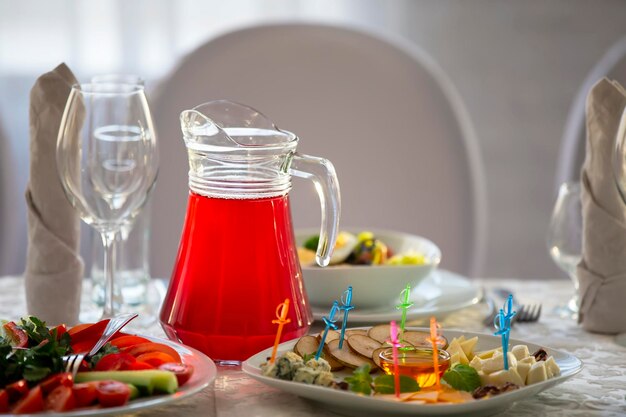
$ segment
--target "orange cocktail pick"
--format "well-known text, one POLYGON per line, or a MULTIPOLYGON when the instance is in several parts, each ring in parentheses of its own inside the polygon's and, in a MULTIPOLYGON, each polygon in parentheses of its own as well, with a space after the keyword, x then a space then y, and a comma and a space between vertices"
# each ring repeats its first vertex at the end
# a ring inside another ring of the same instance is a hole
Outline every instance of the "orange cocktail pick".
POLYGON ((278 324, 278 328, 273 348, 272 354, 270 359, 270 363, 274 363, 283 328, 284 325, 292 321, 287 317, 289 309, 290 301, 287 297, 284 302, 279 304, 276 309, 276 315, 277 319, 271 321, 274 324, 278 324))
POLYGON ((441 388, 440 383, 439 360, 439 356, 437 343, 438 339, 440 326, 437 322, 434 316, 430 320, 430 342, 432 343, 433 361, 433 368, 436 378, 436 387, 438 391, 441 388))

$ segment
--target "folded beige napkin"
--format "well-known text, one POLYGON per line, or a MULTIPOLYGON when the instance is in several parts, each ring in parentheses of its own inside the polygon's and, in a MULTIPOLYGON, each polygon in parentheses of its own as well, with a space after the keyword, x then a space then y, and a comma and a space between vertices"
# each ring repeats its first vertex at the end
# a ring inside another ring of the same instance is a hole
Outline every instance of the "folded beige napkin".
POLYGON ((66 64, 61 64, 52 71, 41 76, 32 88, 30 96, 30 176, 26 192, 26 198, 28 209, 28 250, 25 277, 26 296, 28 313, 44 320, 50 325, 65 323, 69 325, 75 324, 78 320, 83 269, 83 263, 78 252, 80 237, 80 219, 76 211, 70 204, 64 193, 57 173, 56 162, 56 143, 62 116, 72 85, 78 83, 66 64))
POLYGON ((586 154, 581 174, 581 192, 583 219, 583 238, 582 259, 577 268, 580 285, 580 306, 579 321, 585 330, 603 333, 626 332, 626 205, 619 194, 613 174, 612 164, 616 137, 626 102, 626 91, 616 82, 611 82, 605 78, 597 83, 589 93, 586 106, 587 133, 586 154))

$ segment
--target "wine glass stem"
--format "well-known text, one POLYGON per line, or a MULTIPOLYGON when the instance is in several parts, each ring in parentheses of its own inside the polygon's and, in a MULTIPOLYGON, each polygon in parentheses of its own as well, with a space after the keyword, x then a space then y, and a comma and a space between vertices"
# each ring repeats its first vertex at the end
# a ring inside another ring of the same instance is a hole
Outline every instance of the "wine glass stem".
POLYGON ((114 298, 115 293, 114 288, 115 260, 115 232, 104 232, 101 234, 104 250, 104 274, 105 278, 104 299, 104 305, 102 319, 110 318, 115 315, 114 298))

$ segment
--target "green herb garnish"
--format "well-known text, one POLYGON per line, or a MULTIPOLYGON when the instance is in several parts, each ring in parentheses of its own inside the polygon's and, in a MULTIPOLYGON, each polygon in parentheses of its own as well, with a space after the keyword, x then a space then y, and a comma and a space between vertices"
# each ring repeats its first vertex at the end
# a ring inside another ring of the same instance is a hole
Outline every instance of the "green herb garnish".
MULTIPOLYGON (((310 354, 305 354, 303 357, 303 362, 306 364, 309 360, 314 359, 316 355, 312 353, 310 354)), ((323 358, 324 357, 323 352, 322 355, 319 357, 323 358)))
POLYGON ((100 360, 101 359, 106 355, 113 353, 119 353, 119 348, 118 348, 110 343, 106 343, 98 352, 98 353, 91 357, 89 360, 90 367, 93 369, 100 360))
POLYGON ((316 251, 319 243, 319 235, 315 235, 317 236, 313 236, 306 240, 304 244, 304 248, 314 251, 316 251))
MULTIPOLYGON (((376 393, 383 394, 391 394, 395 393, 395 380, 394 375, 381 375, 374 379, 374 389, 376 393)), ((412 378, 406 375, 400 375, 399 380, 401 393, 411 392, 415 392, 420 390, 418 383, 412 378)))
MULTIPOLYGON (((348 390, 366 395, 371 395, 372 391, 379 394, 391 394, 395 393, 395 379, 393 375, 381 375, 374 379, 370 376, 370 364, 365 364, 354 370, 352 375, 343 379, 348 383, 348 390)), ((405 375, 400 375, 399 381, 400 383, 400 392, 415 392, 421 389, 415 380, 405 375)))
POLYGON ((348 390, 366 395, 370 395, 372 391, 372 384, 373 380, 370 374, 370 369, 371 369, 369 364, 366 364, 359 367, 354 370, 352 376, 345 377, 344 381, 348 383, 348 390))
POLYGON ((476 370, 472 366, 461 364, 457 364, 455 367, 448 370, 444 373, 443 378, 444 381, 453 388, 458 390, 471 392, 480 386, 481 384, 480 378, 476 370))
POLYGON ((62 356, 71 353, 70 342, 70 336, 66 333, 57 339, 56 329, 50 332, 43 321, 31 316, 21 320, 17 326, 21 331, 25 332, 28 337, 27 349, 14 350, 10 340, 5 337, 0 337, 0 388, 18 380, 25 379, 31 383, 40 381, 49 375, 64 371, 64 366, 62 356))

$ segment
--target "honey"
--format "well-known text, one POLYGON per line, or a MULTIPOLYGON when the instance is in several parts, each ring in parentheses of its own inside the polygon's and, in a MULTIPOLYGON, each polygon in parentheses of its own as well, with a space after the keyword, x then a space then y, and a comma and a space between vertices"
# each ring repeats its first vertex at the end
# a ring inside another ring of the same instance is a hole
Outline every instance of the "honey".
MULTIPOLYGON (((400 375, 405 375, 414 379, 421 388, 429 387, 435 385, 436 381, 435 367, 433 361, 433 350, 426 348, 404 348, 398 350, 398 371, 400 375)), ((380 353, 380 362, 385 374, 394 375, 394 365, 392 347, 380 353)), ((450 367, 450 355, 444 350, 438 350, 439 377, 450 367)))

